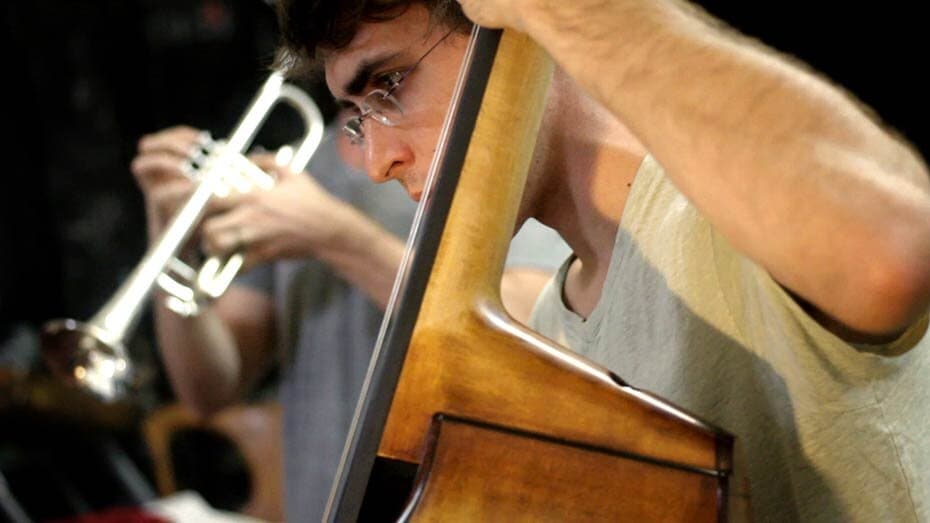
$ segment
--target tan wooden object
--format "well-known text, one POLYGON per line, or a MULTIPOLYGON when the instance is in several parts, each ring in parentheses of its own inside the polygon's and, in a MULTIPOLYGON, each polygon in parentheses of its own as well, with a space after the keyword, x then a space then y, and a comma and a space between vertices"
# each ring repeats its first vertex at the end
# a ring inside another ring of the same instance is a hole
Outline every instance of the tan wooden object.
POLYGON ((566 521, 605 522, 628 521, 686 521, 693 523, 718 521, 715 502, 718 484, 713 477, 649 463, 597 449, 591 449, 452 419, 437 419, 433 428, 431 450, 423 464, 423 474, 430 477, 415 494, 417 514, 440 514, 444 521, 562 522, 566 521))

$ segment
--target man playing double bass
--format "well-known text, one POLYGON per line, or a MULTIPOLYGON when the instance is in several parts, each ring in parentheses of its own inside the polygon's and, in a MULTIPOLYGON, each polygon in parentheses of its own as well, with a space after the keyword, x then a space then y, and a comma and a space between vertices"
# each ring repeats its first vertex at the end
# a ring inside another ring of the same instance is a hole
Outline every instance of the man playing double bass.
POLYGON ((849 94, 792 60, 725 27, 691 5, 676 0, 550 1, 462 0, 462 7, 450 1, 286 1, 279 5, 286 43, 293 56, 323 66, 331 92, 358 112, 344 129, 364 151, 366 172, 374 182, 397 181, 418 200, 467 41, 468 20, 523 31, 544 47, 557 63, 518 221, 533 217, 559 231, 574 252, 537 303, 532 322, 539 331, 613 370, 630 384, 652 392, 738 435, 744 446, 754 517, 762 521, 930 521, 930 390, 925 379, 930 360, 927 332, 930 287, 930 180, 923 160, 866 113, 849 94))

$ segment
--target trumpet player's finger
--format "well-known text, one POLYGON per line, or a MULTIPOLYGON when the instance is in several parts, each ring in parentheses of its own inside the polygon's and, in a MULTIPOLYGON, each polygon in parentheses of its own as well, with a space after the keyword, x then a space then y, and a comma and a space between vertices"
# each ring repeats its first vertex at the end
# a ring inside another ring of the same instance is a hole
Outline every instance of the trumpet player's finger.
POLYGON ((210 216, 227 213, 235 209, 242 207, 245 202, 250 198, 250 194, 246 193, 241 193, 237 191, 230 191, 221 197, 212 198, 208 203, 206 209, 206 215, 210 216))
POLYGON ((279 258, 281 253, 274 243, 266 230, 256 221, 254 211, 247 209, 239 209, 206 219, 201 229, 202 241, 201 245, 203 250, 211 255, 228 256, 234 253, 241 253, 244 258, 242 271, 270 261, 279 258))
POLYGON ((249 159, 257 166, 276 179, 287 176, 292 176, 299 173, 295 173, 286 165, 279 163, 276 155, 269 153, 263 153, 261 154, 253 154, 249 155, 249 159))
POLYGON ((201 249, 207 254, 213 256, 226 256, 242 248, 241 230, 237 228, 217 230, 209 230, 204 227, 201 231, 201 249))
POLYGON ((266 243, 259 240, 253 240, 248 244, 248 248, 241 250, 244 256, 243 263, 240 273, 243 273, 257 266, 271 261, 275 258, 266 246, 266 243))
POLYGON ((179 180, 163 184, 149 192, 148 197, 156 207, 161 216, 173 216, 180 208, 184 203, 188 201, 193 191, 193 186, 185 180, 179 180))
POLYGON ((268 152, 258 152, 260 153, 253 152, 248 155, 249 160, 253 162, 256 165, 264 170, 268 170, 276 168, 278 165, 275 161, 275 155, 268 152))
POLYGON ((209 142, 209 133, 189 126, 180 125, 165 129, 155 133, 144 135, 138 142, 137 146, 139 154, 144 154, 152 152, 169 152, 181 157, 189 157, 196 148, 209 142))
POLYGON ((244 251, 248 248, 252 238, 250 230, 238 212, 230 212, 206 219, 201 228, 202 247, 205 252, 212 255, 229 255, 240 251, 244 251))
POLYGON ((177 156, 172 153, 156 152, 137 156, 130 165, 130 170, 144 188, 159 184, 167 180, 187 179, 184 169, 186 158, 177 156))

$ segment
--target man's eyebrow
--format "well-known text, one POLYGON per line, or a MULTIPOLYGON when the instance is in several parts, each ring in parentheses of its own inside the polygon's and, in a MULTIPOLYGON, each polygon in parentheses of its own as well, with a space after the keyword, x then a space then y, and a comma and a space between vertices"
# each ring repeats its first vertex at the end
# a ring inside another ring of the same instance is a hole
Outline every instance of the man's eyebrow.
MULTIPOLYGON (((342 91, 348 95, 356 96, 360 94, 365 87, 369 84, 371 77, 377 69, 381 68, 386 63, 390 62, 401 53, 397 52, 391 52, 391 53, 364 60, 359 63, 354 74, 349 81, 344 84, 342 91)), ((345 100, 339 100, 340 104, 345 100)))

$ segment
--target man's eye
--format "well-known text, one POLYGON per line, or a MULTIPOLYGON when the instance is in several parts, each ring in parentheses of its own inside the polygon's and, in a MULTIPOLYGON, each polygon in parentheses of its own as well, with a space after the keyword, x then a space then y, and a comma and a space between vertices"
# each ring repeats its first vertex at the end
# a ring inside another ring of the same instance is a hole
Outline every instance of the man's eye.
POLYGON ((378 84, 378 87, 389 89, 395 88, 399 84, 403 77, 403 71, 395 71, 389 73, 383 74, 378 76, 376 80, 378 84))

